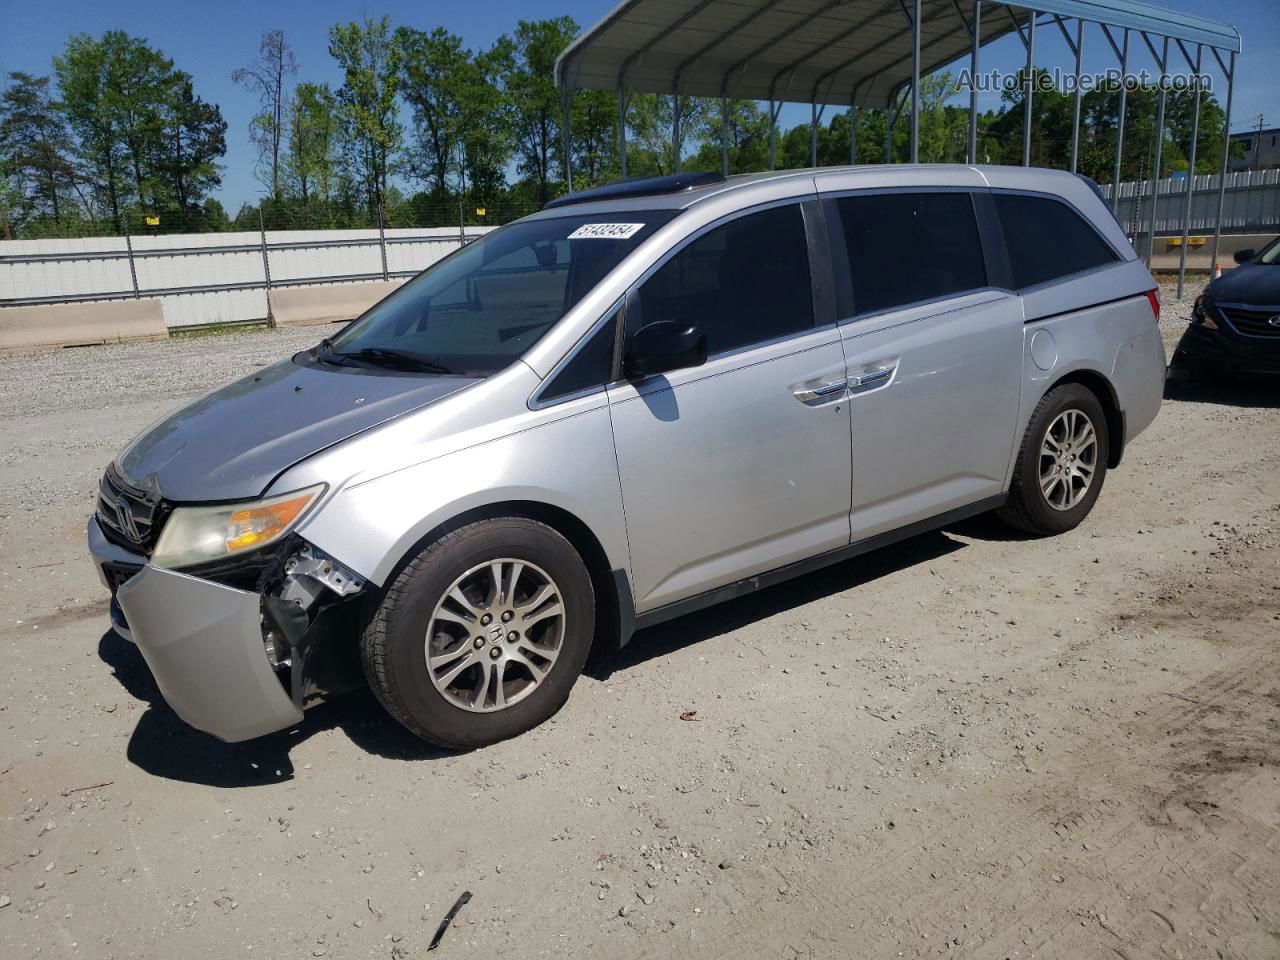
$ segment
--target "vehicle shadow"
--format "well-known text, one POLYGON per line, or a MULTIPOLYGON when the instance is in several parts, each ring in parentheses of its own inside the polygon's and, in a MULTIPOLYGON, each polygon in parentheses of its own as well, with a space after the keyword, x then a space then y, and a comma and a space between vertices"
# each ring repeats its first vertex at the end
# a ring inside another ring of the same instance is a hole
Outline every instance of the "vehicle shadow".
POLYGON ((328 729, 338 728, 363 750, 389 759, 414 760, 447 756, 448 752, 424 743, 387 716, 367 689, 342 695, 308 709, 301 724, 283 731, 243 743, 227 744, 184 723, 166 703, 137 647, 110 630, 100 638, 98 653, 128 694, 148 705, 130 736, 126 758, 144 771, 160 777, 222 788, 258 786, 289 781, 295 774, 289 751, 308 738, 328 729))
POLYGON ((1189 382, 1173 375, 1166 379, 1164 399, 1197 403, 1205 403, 1250 408, 1280 408, 1280 376, 1223 373, 1216 376, 1205 376, 1189 382))
POLYGON ((614 673, 735 630, 751 623, 857 587, 866 586, 883 577, 918 564, 938 559, 964 548, 965 544, 939 531, 933 531, 724 603, 637 632, 626 647, 610 655, 593 657, 583 674, 598 681, 606 680, 614 673))
MULTIPOLYGON (((298 744, 323 731, 338 728, 359 747, 380 757, 410 761, 440 758, 454 754, 422 742, 389 717, 368 690, 343 694, 308 709, 302 721, 292 728, 242 743, 228 744, 188 726, 167 705, 138 649, 110 629, 100 638, 98 653, 128 694, 147 705, 130 738, 126 758, 139 768, 158 777, 229 789, 277 784, 293 779, 296 770, 289 754, 298 744)), ((938 530, 637 633, 622 651, 592 657, 583 675, 601 682, 614 674, 686 647, 738 629, 751 623, 875 581, 917 564, 939 559, 965 547, 964 543, 938 530)))

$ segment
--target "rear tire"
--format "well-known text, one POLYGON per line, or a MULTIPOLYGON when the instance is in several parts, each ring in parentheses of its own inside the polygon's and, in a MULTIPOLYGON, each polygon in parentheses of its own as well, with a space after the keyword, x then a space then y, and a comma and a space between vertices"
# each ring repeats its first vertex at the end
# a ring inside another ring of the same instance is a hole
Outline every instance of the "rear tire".
POLYGON ((572 545, 554 529, 527 518, 503 517, 469 523, 431 543, 411 560, 390 585, 361 641, 362 660, 371 689, 391 716, 420 738, 449 749, 474 749, 516 736, 546 721, 563 706, 587 659, 595 629, 594 593, 588 569, 572 545))
POLYGON ((1038 535, 1053 535, 1073 529, 1088 515, 1101 491, 1107 470, 1109 438, 1105 412, 1096 395, 1082 384, 1068 383, 1054 389, 1044 396, 1032 414, 1016 460, 1008 501, 998 512, 999 518, 1015 528, 1038 535))

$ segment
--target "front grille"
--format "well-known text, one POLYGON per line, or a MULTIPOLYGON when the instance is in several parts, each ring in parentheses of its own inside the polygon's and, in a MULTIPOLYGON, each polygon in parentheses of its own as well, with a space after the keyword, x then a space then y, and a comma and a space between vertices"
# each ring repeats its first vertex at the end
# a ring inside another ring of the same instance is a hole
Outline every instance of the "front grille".
POLYGON ((167 509, 157 491, 140 489, 125 482, 113 465, 108 467, 100 483, 96 515, 106 537, 121 546, 149 555, 156 543, 167 509))
POLYGON ((1250 308, 1234 307, 1220 307, 1222 313, 1230 325, 1238 332, 1247 336, 1265 338, 1280 338, 1280 307, 1264 308, 1250 308))

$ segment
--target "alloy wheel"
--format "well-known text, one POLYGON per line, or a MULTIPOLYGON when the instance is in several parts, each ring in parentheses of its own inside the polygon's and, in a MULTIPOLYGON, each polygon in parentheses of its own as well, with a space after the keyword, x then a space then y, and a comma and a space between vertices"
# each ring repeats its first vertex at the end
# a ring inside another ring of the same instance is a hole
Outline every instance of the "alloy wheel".
POLYGON ((1095 428, 1089 416, 1079 409, 1069 409, 1059 414, 1050 424, 1043 438, 1039 459, 1039 479, 1041 492, 1049 506, 1058 511, 1067 511, 1078 505, 1091 488, 1097 468, 1098 443, 1095 428))
POLYGON ((529 696, 549 674, 561 650, 565 632, 565 611, 559 587, 543 569, 527 561, 502 557, 473 567, 457 578, 436 604, 426 629, 425 654, 432 685, 453 705, 473 712, 490 712, 505 709, 529 696))

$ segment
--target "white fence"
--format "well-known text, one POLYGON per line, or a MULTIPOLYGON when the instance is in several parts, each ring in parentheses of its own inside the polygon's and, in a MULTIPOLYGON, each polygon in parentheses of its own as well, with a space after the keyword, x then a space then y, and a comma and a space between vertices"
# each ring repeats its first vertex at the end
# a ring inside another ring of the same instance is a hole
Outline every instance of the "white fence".
MULTIPOLYGON (((1221 225, 1222 233, 1267 233, 1280 231, 1280 169, 1243 171, 1227 174, 1221 225)), ((1181 234, 1188 187, 1193 189, 1189 231, 1200 234, 1212 233, 1218 216, 1218 199, 1221 176, 1216 174, 1163 179, 1159 181, 1155 225, 1157 235, 1181 234)), ((1121 182, 1117 218, 1128 233, 1138 234, 1149 229, 1151 216, 1151 180, 1121 182)), ((1105 197, 1111 202, 1113 187, 1109 184, 1102 187, 1105 197)))
MULTIPOLYGON (((458 248, 463 239, 458 228, 417 229, 307 230, 174 235, 130 238, 110 237, 0 242, 0 307, 140 298, 159 299, 169 329, 209 324, 262 321, 267 318, 267 288, 402 278, 411 276, 458 248)), ((465 240, 473 239, 492 228, 467 227, 465 240)))

